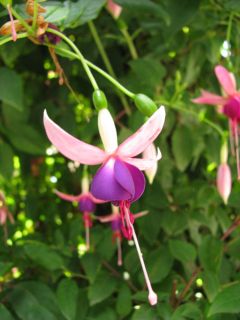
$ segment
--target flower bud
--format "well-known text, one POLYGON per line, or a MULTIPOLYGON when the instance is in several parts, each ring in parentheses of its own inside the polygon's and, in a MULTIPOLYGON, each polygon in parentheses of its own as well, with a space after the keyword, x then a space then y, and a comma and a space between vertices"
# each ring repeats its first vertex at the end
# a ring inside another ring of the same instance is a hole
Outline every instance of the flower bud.
POLYGON ((106 152, 110 153, 114 152, 117 148, 118 146, 116 129, 114 121, 108 109, 104 108, 99 111, 98 116, 98 126, 100 135, 106 152))
POLYGON ((98 89, 94 91, 93 94, 92 99, 93 97, 93 103, 96 109, 96 110, 100 111, 100 110, 108 107, 108 105, 106 97, 103 91, 102 91, 98 89))
POLYGON ((149 98, 149 97, 145 95, 140 93, 141 94, 136 94, 134 98, 134 102, 136 106, 139 110, 140 112, 149 117, 157 110, 157 107, 153 100, 149 98))
POLYGON ((112 15, 115 19, 119 19, 118 18, 120 15, 122 11, 122 7, 117 4, 113 1, 112 0, 108 0, 107 5, 107 9, 112 15))
POLYGON ((218 167, 217 178, 217 189, 225 204, 227 204, 229 196, 231 192, 232 182, 231 176, 231 172, 230 168, 227 163, 223 163, 218 167))

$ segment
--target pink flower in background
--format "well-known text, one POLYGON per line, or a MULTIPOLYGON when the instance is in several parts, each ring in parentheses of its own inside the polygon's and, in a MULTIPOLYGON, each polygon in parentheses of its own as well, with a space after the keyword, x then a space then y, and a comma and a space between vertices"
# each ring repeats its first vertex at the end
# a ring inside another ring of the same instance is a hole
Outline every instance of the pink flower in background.
POLYGON ((192 100, 194 103, 201 104, 207 104, 220 106, 220 112, 224 114, 229 119, 230 133, 230 138, 232 153, 236 156, 238 179, 240 179, 239 149, 238 126, 240 119, 240 93, 236 87, 236 81, 234 75, 226 70, 224 67, 219 65, 215 67, 215 73, 218 80, 223 90, 223 96, 216 95, 210 92, 203 90, 201 96, 192 100))
MULTIPOLYGON (((155 159, 156 157, 161 158, 161 154, 160 150, 155 147, 154 143, 152 143, 144 150, 143 155, 143 159, 147 159, 152 160, 150 159, 155 159)), ((153 166, 145 170, 145 173, 148 179, 150 184, 152 184, 155 176, 157 172, 158 167, 158 163, 156 161, 153 166)))
POLYGON ((219 165, 217 175, 217 189, 225 204, 227 204, 229 196, 230 196, 231 190, 232 185, 231 172, 230 168, 227 163, 223 163, 219 165))
POLYGON ((118 146, 117 135, 115 124, 110 112, 106 108, 102 109, 98 112, 98 123, 99 131, 105 150, 96 147, 77 139, 66 132, 51 120, 48 116, 46 110, 44 113, 44 126, 49 139, 56 148, 64 155, 71 160, 88 165, 93 165, 102 164, 93 178, 90 191, 95 198, 111 202, 120 207, 120 212, 122 220, 122 230, 124 230, 124 235, 128 240, 133 237, 143 271, 149 294, 148 296, 149 302, 153 305, 157 303, 157 295, 153 290, 151 285, 133 225, 134 219, 130 209, 130 204, 140 198, 144 191, 145 187, 145 178, 141 171, 152 167, 159 158, 149 160, 149 159, 134 158, 141 153, 157 138, 161 131, 165 120, 165 110, 162 105, 137 131, 118 146))
POLYGON ((122 11, 122 7, 114 2, 115 1, 109 0, 108 0, 107 5, 107 9, 112 15, 115 19, 118 19, 122 11))
MULTIPOLYGON (((122 218, 119 211, 119 207, 115 206, 112 205, 112 211, 111 215, 95 217, 102 223, 111 223, 111 227, 113 231, 113 242, 115 242, 116 240, 118 251, 118 265, 121 266, 122 264, 122 252, 121 245, 122 237, 122 233, 124 233, 123 228, 123 223, 122 218)), ((147 214, 148 214, 148 211, 143 211, 133 215, 134 220, 147 214)))
POLYGON ((89 250, 90 246, 90 234, 89 230, 92 226, 92 222, 91 213, 93 213, 94 212, 96 208, 96 204, 102 203, 106 201, 104 201, 97 199, 89 192, 89 182, 87 177, 86 176, 82 178, 82 193, 76 196, 71 195, 63 193, 57 190, 54 191, 61 199, 72 202, 76 201, 78 204, 79 209, 83 214, 83 219, 85 230, 86 245, 86 249, 89 250))
POLYGON ((3 192, 0 191, 0 225, 3 226, 4 233, 4 237, 6 241, 8 235, 7 228, 7 220, 9 220, 12 224, 14 223, 14 219, 13 216, 8 209, 8 208, 5 201, 5 197, 3 193, 3 192))

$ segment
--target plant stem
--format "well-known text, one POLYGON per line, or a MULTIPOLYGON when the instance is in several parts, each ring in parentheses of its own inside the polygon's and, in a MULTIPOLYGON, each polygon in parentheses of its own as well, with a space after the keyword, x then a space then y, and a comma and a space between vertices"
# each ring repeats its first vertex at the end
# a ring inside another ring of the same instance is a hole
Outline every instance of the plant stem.
MULTIPOLYGON (((7 36, 9 37, 5 37, 4 39, 1 40, 0 38, 0 46, 11 41, 12 41, 12 36, 7 36)), ((28 33, 24 32, 26 33, 21 33, 17 35, 19 40, 20 37, 21 38, 26 38, 28 37, 28 33)))
POLYGON ((138 59, 138 54, 135 46, 131 36, 128 31, 127 27, 123 27, 125 28, 121 28, 120 30, 123 35, 126 42, 128 46, 132 59, 134 60, 138 59))
MULTIPOLYGON (((89 21, 88 24, 90 30, 95 42, 103 61, 108 72, 112 77, 116 78, 116 75, 112 67, 110 60, 104 47, 102 43, 101 39, 95 26, 93 22, 94 21, 89 21)), ((131 111, 128 104, 127 100, 123 94, 121 92, 117 91, 117 93, 126 112, 129 116, 131 113, 131 111)))
POLYGON ((99 89, 98 85, 84 57, 80 51, 77 47, 69 38, 59 31, 51 28, 48 28, 47 31, 56 35, 63 39, 75 52, 81 62, 84 69, 94 89, 95 90, 99 89))
POLYGON ((34 0, 34 11, 33 18, 32 29, 34 33, 35 30, 37 21, 38 11, 38 0, 34 0))
POLYGON ((230 43, 231 39, 232 25, 234 14, 232 11, 230 14, 228 23, 227 28, 226 39, 228 47, 227 61, 228 61, 229 68, 232 69, 232 64, 230 58, 231 42, 230 43))

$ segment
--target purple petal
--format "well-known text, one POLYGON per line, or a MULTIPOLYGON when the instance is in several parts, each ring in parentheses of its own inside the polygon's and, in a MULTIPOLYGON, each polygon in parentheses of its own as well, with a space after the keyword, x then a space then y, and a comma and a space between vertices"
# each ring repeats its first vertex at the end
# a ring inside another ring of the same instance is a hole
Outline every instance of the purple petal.
POLYGON ((94 212, 96 208, 96 206, 94 202, 93 202, 89 196, 83 196, 79 201, 79 210, 83 212, 94 212))
POLYGON ((135 192, 135 187, 133 179, 131 173, 128 168, 127 165, 128 164, 122 161, 123 160, 116 159, 114 167, 114 171, 115 177, 117 181, 124 189, 128 191, 129 194, 131 194, 131 198, 134 196, 135 192))
POLYGON ((114 201, 126 200, 131 199, 131 194, 120 185, 116 179, 115 176, 114 165, 115 167, 115 160, 114 158, 110 158, 104 165, 100 167, 93 179, 91 186, 91 190, 90 190, 93 196, 101 200, 114 201))
POLYGON ((145 189, 145 178, 143 174, 139 169, 134 166, 127 163, 126 164, 126 165, 132 176, 134 182, 135 188, 135 193, 132 199, 131 198, 131 202, 133 202, 140 198, 142 195, 145 189))
POLYGON ((116 219, 114 219, 111 223, 111 227, 113 231, 117 231, 121 230, 122 222, 121 223, 121 219, 120 217, 116 219))

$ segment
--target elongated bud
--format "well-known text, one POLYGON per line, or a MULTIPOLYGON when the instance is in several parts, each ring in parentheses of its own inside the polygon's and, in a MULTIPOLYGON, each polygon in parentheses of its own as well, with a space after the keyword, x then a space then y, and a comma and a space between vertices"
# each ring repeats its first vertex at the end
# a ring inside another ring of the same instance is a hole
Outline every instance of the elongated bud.
POLYGON ((106 152, 111 153, 115 151, 116 150, 118 146, 117 137, 117 133, 114 121, 108 109, 104 108, 106 109, 101 109, 98 114, 98 126, 100 135, 106 152))
MULTIPOLYGON (((150 160, 157 159, 157 151, 155 145, 152 143, 144 150, 143 155, 143 159, 150 160)), ((155 161, 152 167, 148 169, 145 170, 145 173, 148 179, 150 184, 152 184, 158 168, 158 163, 159 162, 155 161)))
POLYGON ((217 189, 225 204, 227 204, 229 196, 230 196, 231 190, 232 185, 231 172, 230 168, 227 163, 223 163, 218 167, 217 178, 217 189))
POLYGON ((108 105, 106 97, 103 91, 102 91, 98 89, 94 91, 93 94, 92 99, 93 97, 93 103, 97 111, 101 111, 100 110, 108 107, 108 105))
POLYGON ((118 18, 120 15, 122 11, 122 7, 117 4, 113 1, 112 0, 108 0, 107 5, 107 9, 112 15, 115 19, 119 19, 118 18))
POLYGON ((134 98, 134 102, 136 106, 139 110, 140 112, 149 117, 157 110, 157 107, 153 100, 149 98, 149 97, 145 95, 140 93, 141 94, 136 94, 134 98))

